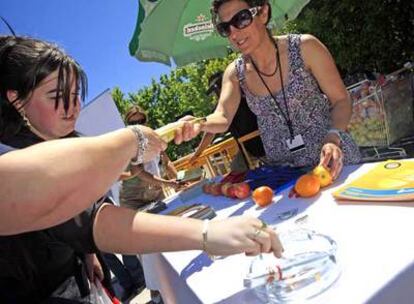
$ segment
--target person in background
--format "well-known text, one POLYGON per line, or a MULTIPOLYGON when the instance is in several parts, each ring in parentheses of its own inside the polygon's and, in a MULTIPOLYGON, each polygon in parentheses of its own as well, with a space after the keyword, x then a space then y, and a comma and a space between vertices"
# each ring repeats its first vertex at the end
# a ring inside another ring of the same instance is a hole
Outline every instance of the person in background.
MULTIPOLYGON (((161 151, 162 158, 169 160, 165 165, 169 174, 175 174, 175 178, 170 180, 162 179, 159 166, 160 158, 160 154, 152 160, 141 165, 134 166, 130 165, 127 170, 121 176, 122 182, 120 192, 120 205, 133 210, 141 210, 151 203, 162 200, 164 196, 163 186, 171 187, 177 189, 181 186, 176 180, 176 171, 171 169, 172 165, 168 157, 164 151, 161 151)), ((146 282, 151 291, 151 297, 156 301, 159 297, 158 293, 152 289, 147 274, 144 281, 144 272, 140 260, 135 255, 122 255, 123 266, 116 256, 109 254, 105 254, 104 257, 110 268, 115 274, 124 290, 133 292, 136 285, 141 285, 141 282, 146 282)), ((125 113, 125 121, 127 125, 145 125, 147 122, 147 116, 145 112, 141 107, 134 105, 125 113)))
MULTIPOLYGON (((164 199, 163 186, 171 187, 177 189, 182 185, 174 179, 168 180, 161 178, 160 167, 159 169, 160 156, 158 155, 152 160, 137 166, 130 166, 125 173, 121 175, 122 184, 120 191, 120 205, 126 207, 136 210, 140 210, 150 203, 164 199)), ((147 117, 144 111, 139 106, 135 105, 129 109, 125 115, 125 120, 127 125, 145 125, 147 122, 147 117)), ((166 154, 163 150, 160 154, 166 154)))
MULTIPOLYGON (((358 148, 346 130, 352 114, 352 109, 350 97, 341 79, 332 57, 327 48, 316 38, 310 35, 290 35, 273 37, 266 26, 271 18, 271 8, 268 0, 212 0, 212 18, 217 32, 228 39, 231 44, 241 52, 240 56, 228 65, 224 73, 221 93, 216 111, 207 117, 207 121, 203 125, 186 122, 182 128, 176 132, 176 143, 193 138, 201 131, 219 133, 227 130, 233 119, 240 102, 242 92, 244 92, 249 107, 257 117, 258 125, 268 162, 274 165, 289 165, 295 167, 310 167, 320 164, 330 169, 334 180, 338 177, 344 164, 351 164, 360 162, 360 154, 358 148)), ((193 119, 187 116, 186 120, 193 119)))
MULTIPOLYGON (((31 232, 0 237, 0 303, 48 302, 87 303, 88 285, 83 274, 93 272, 100 280, 101 272, 96 270, 95 255, 102 251, 129 254, 196 249, 203 250, 211 254, 226 255, 243 252, 250 255, 255 255, 261 252, 272 252, 277 256, 281 255, 282 247, 275 232, 254 217, 235 217, 211 222, 150 214, 114 206, 109 198, 104 196, 81 213, 56 226, 31 232), (92 264, 86 272, 84 265, 91 262, 87 255, 92 255, 92 264)), ((15 148, 22 148, 32 145, 31 154, 44 151, 38 143, 49 141, 52 148, 56 139, 74 136, 74 126, 79 113, 79 104, 86 91, 86 76, 78 63, 53 44, 27 37, 6 36, 0 38, 0 116, 0 141, 15 148)), ((148 148, 154 150, 145 132, 153 132, 142 126, 131 126, 123 136, 135 137, 137 147, 132 160, 141 164, 148 148)), ((0 157, 1 162, 5 159, 13 161, 19 171, 16 154, 23 155, 26 149, 17 152, 11 151, 0 157)), ((22 192, 36 192, 35 181, 19 185, 22 192)), ((68 167, 72 163, 64 158, 48 165, 56 167, 68 167)), ((60 185, 63 189, 73 184, 68 181, 60 185)), ((1 197, 3 201, 14 200, 10 195, 1 197)), ((52 174, 66 172, 57 168, 52 174)), ((94 176, 88 175, 89 181, 93 182, 94 176)), ((28 164, 36 167, 36 160, 28 164)), ((77 193, 74 188, 69 193, 77 193)))
MULTIPOLYGON (((257 117, 252 113, 247 104, 243 94, 241 97, 240 103, 232 122, 228 130, 235 139, 237 139, 245 135, 257 130, 257 117)), ((252 155, 257 158, 265 157, 265 152, 263 148, 263 144, 260 137, 256 137, 244 143, 246 150, 252 155)), ((218 99, 220 96, 222 79, 223 77, 223 72, 219 71, 212 75, 209 80, 209 87, 207 91, 207 95, 214 94, 218 99)), ((243 151, 239 144, 239 151, 234 158, 231 164, 231 171, 245 171, 249 170, 246 156, 243 151)), ((216 135, 214 133, 204 133, 201 141, 195 152, 189 161, 193 163, 211 143, 216 135)))

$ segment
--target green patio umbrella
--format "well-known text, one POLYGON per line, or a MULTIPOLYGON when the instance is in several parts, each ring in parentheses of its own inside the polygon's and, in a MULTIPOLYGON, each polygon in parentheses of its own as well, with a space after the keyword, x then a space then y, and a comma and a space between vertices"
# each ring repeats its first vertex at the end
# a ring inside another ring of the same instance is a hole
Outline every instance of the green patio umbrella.
MULTIPOLYGON (((142 61, 153 61, 171 65, 172 58, 178 67, 205 59, 227 56, 229 50, 229 45, 227 39, 220 37, 214 30, 210 13, 211 0, 139 0, 138 19, 134 34, 129 46, 131 55, 142 61)), ((272 7, 272 19, 270 23, 271 28, 280 26, 288 19, 293 20, 310 0, 268 0, 272 7)))

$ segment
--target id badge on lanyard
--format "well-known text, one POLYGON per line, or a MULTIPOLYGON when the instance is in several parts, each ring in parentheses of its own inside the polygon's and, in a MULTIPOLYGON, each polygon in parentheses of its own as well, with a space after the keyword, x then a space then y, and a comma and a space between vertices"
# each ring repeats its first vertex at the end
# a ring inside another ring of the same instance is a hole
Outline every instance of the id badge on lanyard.
POLYGON ((293 139, 290 138, 286 140, 287 145, 291 153, 292 152, 296 152, 306 148, 302 137, 301 134, 297 134, 293 139))

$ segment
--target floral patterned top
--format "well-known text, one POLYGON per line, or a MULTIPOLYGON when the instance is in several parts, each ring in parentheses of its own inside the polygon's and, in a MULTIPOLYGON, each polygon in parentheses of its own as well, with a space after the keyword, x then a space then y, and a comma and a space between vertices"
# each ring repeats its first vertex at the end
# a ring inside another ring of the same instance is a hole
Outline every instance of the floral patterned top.
MULTIPOLYGON (((292 122, 294 136, 301 134, 306 148, 293 152, 289 151, 286 141, 290 136, 287 123, 271 96, 258 96, 250 92, 244 78, 247 58, 241 56, 236 59, 235 65, 241 88, 244 92, 249 106, 253 113, 257 116, 259 129, 264 146, 267 160, 274 165, 284 165, 288 164, 297 167, 318 165, 320 158, 320 153, 323 140, 331 126, 330 104, 326 96, 322 93, 314 76, 305 67, 300 48, 301 36, 290 34, 288 38, 288 79, 285 84, 285 90, 290 118, 292 122)), ((341 138, 341 148, 344 154, 344 164, 358 163, 360 159, 359 149, 347 132, 340 132, 341 138)), ((286 109, 282 90, 273 95, 285 114, 286 109)))

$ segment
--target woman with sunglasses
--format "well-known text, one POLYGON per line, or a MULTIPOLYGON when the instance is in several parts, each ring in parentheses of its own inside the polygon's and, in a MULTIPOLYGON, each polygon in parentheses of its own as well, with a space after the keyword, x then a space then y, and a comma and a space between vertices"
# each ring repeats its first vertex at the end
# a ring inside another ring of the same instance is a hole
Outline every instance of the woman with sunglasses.
POLYGON ((207 122, 200 126, 187 123, 176 133, 176 143, 192 138, 201 130, 206 132, 217 133, 225 131, 231 123, 237 109, 242 91, 245 95, 250 108, 257 117, 258 124, 268 161, 276 165, 291 165, 297 167, 314 166, 319 163, 329 168, 333 177, 337 178, 344 164, 358 163, 360 159, 359 150, 346 130, 352 111, 350 98, 329 52, 321 42, 311 35, 292 35, 272 37, 266 26, 271 17, 271 8, 267 0, 213 0, 212 5, 212 14, 217 32, 228 39, 231 44, 241 52, 241 56, 227 67, 224 75, 219 103, 214 113, 207 117, 207 122))

